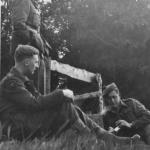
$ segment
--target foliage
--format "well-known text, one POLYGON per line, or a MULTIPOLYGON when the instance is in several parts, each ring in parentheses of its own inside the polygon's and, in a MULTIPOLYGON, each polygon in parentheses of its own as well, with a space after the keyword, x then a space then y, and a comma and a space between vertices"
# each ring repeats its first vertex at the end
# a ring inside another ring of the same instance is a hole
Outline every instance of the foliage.
MULTIPOLYGON (((150 46, 150 6, 150 0, 84 0, 52 0, 46 4, 39 0, 36 0, 38 3, 41 10, 42 22, 41 30, 43 35, 51 45, 53 48, 54 53, 56 53, 55 58, 62 62, 70 64, 77 67, 86 69, 93 72, 98 72, 102 74, 103 82, 105 85, 111 82, 116 82, 120 89, 123 97, 133 97, 140 100, 150 108, 150 104, 148 102, 150 95, 149 89, 150 65, 150 60, 149 58, 150 54, 149 50, 150 46), (59 51, 63 55, 63 59, 58 57, 59 51)), ((9 58, 8 55, 10 40, 11 27, 9 15, 10 17, 10 8, 5 4, 2 8, 2 69, 8 68, 5 60, 9 58)), ((74 89, 77 93, 91 90, 88 84, 84 86, 83 82, 76 81, 69 79, 68 87, 74 89)))
POLYGON ((12 32, 11 25, 11 21, 9 16, 10 14, 10 9, 8 4, 8 0, 5 1, 3 0, 1 1, 3 5, 1 7, 1 60, 2 58, 1 63, 2 72, 1 76, 3 76, 10 67, 9 65, 10 65, 7 60, 9 60, 10 55, 9 54, 10 43, 11 35, 11 30, 12 32))
POLYGON ((94 72, 98 72, 102 73, 104 85, 113 81, 116 82, 120 89, 123 96, 127 96, 134 97, 140 99, 143 103, 147 101, 150 95, 149 90, 149 69, 150 65, 149 56, 150 56, 149 49, 149 34, 150 30, 149 26, 150 22, 149 17, 149 7, 150 1, 146 1, 140 0, 139 1, 133 0, 124 1, 120 0, 107 1, 101 0, 85 0, 87 1, 78 2, 76 7, 72 16, 72 30, 71 39, 73 47, 72 46, 72 51, 79 51, 78 56, 78 60, 72 64, 85 68, 94 72))

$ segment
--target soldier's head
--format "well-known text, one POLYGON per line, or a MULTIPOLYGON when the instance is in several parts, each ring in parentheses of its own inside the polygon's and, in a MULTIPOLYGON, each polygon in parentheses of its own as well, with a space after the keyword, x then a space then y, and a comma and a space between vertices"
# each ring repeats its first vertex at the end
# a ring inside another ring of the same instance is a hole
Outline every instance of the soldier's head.
POLYGON ((112 84, 107 85, 103 91, 103 98, 104 104, 107 108, 107 106, 112 107, 117 107, 120 103, 121 99, 120 98, 120 93, 118 88, 116 84, 114 83, 110 83, 112 84))
POLYGON ((15 66, 19 68, 20 70, 21 68, 22 73, 26 74, 24 75, 33 74, 37 67, 38 69, 39 65, 39 51, 35 48, 31 46, 27 45, 18 45, 18 47, 16 49, 14 57, 15 61, 15 66))

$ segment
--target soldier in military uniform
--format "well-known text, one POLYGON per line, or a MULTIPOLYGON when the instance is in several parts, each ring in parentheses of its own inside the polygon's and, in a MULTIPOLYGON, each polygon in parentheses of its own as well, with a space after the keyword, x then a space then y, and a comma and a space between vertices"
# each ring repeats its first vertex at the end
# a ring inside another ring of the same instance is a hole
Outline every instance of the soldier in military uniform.
POLYGON ((31 0, 13 0, 12 5, 12 20, 13 28, 12 37, 12 41, 11 54, 14 55, 16 49, 19 44, 28 44, 33 46, 37 48, 40 52, 40 54, 45 55, 47 55, 48 51, 45 51, 43 41, 40 35, 40 23, 41 25, 40 16, 40 12, 33 4, 31 0))
POLYGON ((128 144, 133 141, 134 143, 139 137, 137 134, 131 138, 125 137, 118 137, 108 132, 100 127, 86 115, 76 106, 73 104, 73 100, 74 96, 72 91, 68 89, 62 90, 56 90, 52 92, 47 95, 42 95, 37 91, 28 77, 29 75, 33 74, 35 70, 39 67, 39 51, 35 48, 31 46, 27 45, 19 45, 15 52, 15 65, 10 71, 2 80, 0 83, 0 110, 1 120, 3 128, 3 134, 7 136, 12 137, 17 139, 21 139, 35 137, 42 137, 40 136, 48 137, 57 136, 66 130, 70 128, 77 131, 82 134, 85 133, 87 134, 94 133, 96 134, 97 138, 107 140, 114 142, 128 144))
POLYGON ((40 58, 40 65, 38 73, 38 77, 37 76, 37 75, 33 78, 38 78, 38 83, 34 81, 34 82, 40 91, 40 92, 44 93, 44 80, 47 80, 43 78, 45 76, 48 78, 50 78, 50 72, 47 76, 43 74, 46 72, 46 68, 50 68, 45 66, 49 66, 49 51, 51 50, 51 46, 41 37, 40 30, 41 21, 40 16, 40 12, 38 8, 33 4, 32 0, 12 0, 12 5, 11 3, 12 9, 12 21, 13 29, 12 33, 11 50, 11 56, 14 56, 15 50, 19 44, 27 44, 33 46, 39 50, 40 58))
POLYGON ((119 90, 115 83, 112 83, 107 86, 106 87, 103 92, 104 108, 104 112, 103 116, 104 126, 105 129, 110 131, 111 132, 116 133, 116 135, 123 136, 131 136, 134 134, 138 133, 144 141, 148 144, 150 144, 150 112, 149 110, 145 108, 145 106, 138 101, 132 98, 122 99, 120 97, 119 90))

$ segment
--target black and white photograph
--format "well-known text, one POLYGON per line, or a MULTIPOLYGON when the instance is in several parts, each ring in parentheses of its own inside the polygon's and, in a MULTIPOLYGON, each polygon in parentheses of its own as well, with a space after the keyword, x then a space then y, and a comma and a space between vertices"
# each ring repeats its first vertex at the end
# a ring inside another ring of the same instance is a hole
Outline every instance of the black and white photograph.
POLYGON ((0 47, 0 150, 104 150, 150 150, 150 0, 0 0, 1 15, 0 22, 1 36, 0 47))

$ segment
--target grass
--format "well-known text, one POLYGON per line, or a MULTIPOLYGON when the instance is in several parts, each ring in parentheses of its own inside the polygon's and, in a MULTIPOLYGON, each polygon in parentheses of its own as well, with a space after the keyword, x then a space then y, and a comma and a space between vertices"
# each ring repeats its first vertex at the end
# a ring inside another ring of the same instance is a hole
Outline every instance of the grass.
POLYGON ((14 140, 10 141, 1 142, 0 145, 0 150, 150 150, 150 146, 142 144, 130 145, 118 145, 114 146, 103 141, 99 141, 93 136, 78 136, 74 133, 70 131, 67 132, 57 139, 46 140, 44 139, 38 140, 40 139, 35 139, 31 141, 26 141, 19 142, 14 140))
MULTIPOLYGON (((25 141, 25 140, 21 142, 13 140, 5 141, 1 141, 0 144, 0 150, 150 150, 150 146, 146 145, 142 143, 138 143, 134 145, 113 145, 112 143, 108 143, 101 140, 97 140, 95 136, 93 135, 79 136, 72 131, 74 130, 69 130, 63 134, 58 138, 57 139, 53 138, 48 140, 43 138, 44 139, 35 139, 31 141, 25 141)), ((97 122, 97 123, 102 125, 102 121, 99 116, 95 115, 96 116, 89 116, 97 122)))

